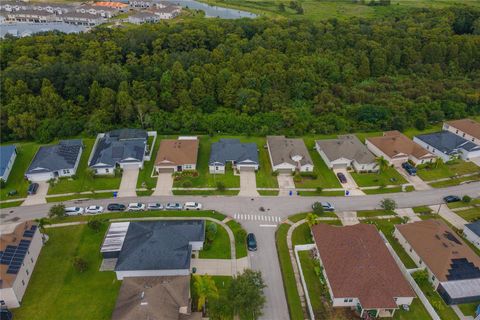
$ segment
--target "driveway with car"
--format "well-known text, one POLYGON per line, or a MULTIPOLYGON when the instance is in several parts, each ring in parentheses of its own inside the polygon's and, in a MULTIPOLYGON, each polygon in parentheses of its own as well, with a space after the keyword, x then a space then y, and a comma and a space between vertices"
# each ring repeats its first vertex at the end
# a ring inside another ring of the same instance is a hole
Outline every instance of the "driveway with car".
POLYGON ((294 185, 293 175, 290 173, 279 173, 277 177, 279 189, 279 196, 288 196, 291 190, 294 194, 295 188, 295 183, 294 185))
POLYGON ((47 203, 46 198, 47 192, 48 194, 49 183, 44 181, 45 182, 37 182, 38 184, 38 189, 37 189, 35 194, 28 195, 26 199, 22 204, 22 206, 28 206, 41 204, 45 204, 47 203))
POLYGON ((240 191, 238 195, 241 196, 259 196, 256 186, 256 174, 254 170, 240 170, 240 191))
POLYGON ((136 167, 124 167, 121 181, 120 186, 118 193, 118 197, 132 197, 136 196, 136 189, 137 181, 139 173, 139 169, 138 166, 134 166, 136 167))
POLYGON ((154 196, 159 196, 172 195, 173 179, 173 177, 172 172, 160 172, 158 174, 156 187, 153 193, 154 196))
POLYGON ((349 172, 344 168, 339 168, 337 169, 333 169, 334 172, 338 180, 338 174, 340 173, 344 175, 346 179, 346 183, 341 183, 341 185, 344 190, 348 190, 350 195, 365 195, 365 193, 361 190, 359 188, 357 184, 349 172))
POLYGON ((401 164, 397 164, 399 165, 395 165, 395 169, 411 184, 414 186, 415 190, 428 190, 433 188, 425 182, 419 177, 415 175, 415 176, 408 174, 404 168, 402 168, 401 164))

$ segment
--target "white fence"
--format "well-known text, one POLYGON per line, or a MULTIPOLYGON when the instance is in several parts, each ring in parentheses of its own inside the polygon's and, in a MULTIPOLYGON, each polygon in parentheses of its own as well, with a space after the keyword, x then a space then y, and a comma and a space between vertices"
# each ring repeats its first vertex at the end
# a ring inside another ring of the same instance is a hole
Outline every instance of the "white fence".
POLYGON ((147 133, 149 137, 152 136, 154 137, 152 143, 150 147, 149 145, 149 153, 143 157, 145 161, 150 161, 154 148, 157 137, 157 132, 155 131, 148 131, 147 133))
POLYGON ((315 244, 308 244, 304 245, 296 245, 294 248, 295 257, 296 259, 299 271, 300 277, 304 291, 305 296, 310 317, 311 320, 314 320, 315 318, 309 295, 308 290, 304 276, 302 270, 302 268, 298 254, 298 251, 307 251, 311 250, 315 248, 315 244))

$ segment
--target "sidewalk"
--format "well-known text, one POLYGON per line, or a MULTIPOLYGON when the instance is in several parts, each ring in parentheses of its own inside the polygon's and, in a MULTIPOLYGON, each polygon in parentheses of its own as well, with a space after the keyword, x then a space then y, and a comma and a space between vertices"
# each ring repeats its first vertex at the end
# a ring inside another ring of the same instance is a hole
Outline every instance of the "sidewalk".
POLYGON ((460 230, 463 230, 465 224, 469 222, 464 219, 456 214, 451 210, 444 204, 440 204, 442 205, 438 205, 430 206, 434 213, 438 213, 440 216, 446 220, 456 228, 460 230))

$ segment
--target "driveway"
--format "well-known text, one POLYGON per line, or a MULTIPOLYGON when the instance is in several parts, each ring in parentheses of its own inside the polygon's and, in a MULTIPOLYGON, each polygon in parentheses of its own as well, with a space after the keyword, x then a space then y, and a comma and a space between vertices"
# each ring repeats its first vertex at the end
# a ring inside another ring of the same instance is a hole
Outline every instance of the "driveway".
POLYGON ((464 226, 469 222, 464 219, 451 210, 450 210, 446 204, 442 204, 438 205, 430 206, 434 213, 438 213, 440 216, 446 220, 456 228, 460 230, 463 230, 464 226))
POLYGON ((32 195, 28 195, 26 199, 21 205, 22 206, 29 206, 34 205, 45 204, 47 203, 46 198, 46 194, 47 196, 49 186, 48 182, 38 182, 39 186, 38 190, 37 190, 36 194, 32 195))
POLYGON ((136 195, 136 189, 137 181, 139 173, 139 167, 125 167, 123 170, 122 177, 119 190, 118 192, 118 196, 119 198, 124 197, 135 197, 136 195))
POLYGON ((256 183, 256 175, 255 171, 251 170, 253 171, 240 170, 240 191, 238 195, 241 196, 259 196, 259 193, 257 192, 256 183))
POLYGON ((422 180, 420 177, 416 176, 412 176, 407 173, 400 165, 396 166, 395 167, 395 168, 408 182, 414 186, 415 190, 427 190, 432 189, 432 187, 422 180))
POLYGON ((361 190, 359 188, 355 181, 351 175, 347 170, 342 168, 343 169, 332 169, 336 176, 338 172, 339 173, 343 173, 346 178, 347 182, 342 184, 341 182, 341 185, 344 190, 348 190, 350 195, 365 195, 365 193, 361 190))
POLYGON ((471 161, 472 162, 478 166, 479 168, 480 166, 480 157, 475 157, 477 158, 472 158, 471 161))
POLYGON ((415 213, 412 208, 400 208, 394 210, 397 215, 403 218, 404 217, 408 218, 408 222, 417 222, 422 220, 415 214, 415 213))
POLYGON ((158 174, 156 187, 153 193, 153 196, 165 196, 172 195, 173 177, 172 172, 161 172, 158 174))
POLYGON ((356 211, 346 211, 342 212, 338 212, 336 213, 340 220, 342 224, 342 225, 346 226, 353 225, 360 223, 360 221, 358 220, 356 211))
POLYGON ((288 196, 291 190, 292 191, 293 191, 295 195, 295 186, 293 178, 293 175, 289 173, 281 173, 277 175, 277 179, 279 187, 279 196, 288 196))

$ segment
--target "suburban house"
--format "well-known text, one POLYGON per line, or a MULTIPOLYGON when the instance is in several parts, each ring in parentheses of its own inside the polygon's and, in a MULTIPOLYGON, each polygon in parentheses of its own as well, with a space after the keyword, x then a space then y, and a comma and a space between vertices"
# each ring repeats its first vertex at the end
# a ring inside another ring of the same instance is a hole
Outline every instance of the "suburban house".
POLYGON ((395 226, 394 235, 419 268, 425 268, 429 275, 429 279, 433 286, 443 298, 447 304, 457 304, 473 302, 480 300, 480 257, 470 249, 456 233, 441 220, 433 219, 427 220, 395 226))
POLYGON ((463 233, 466 239, 476 246, 476 247, 480 249, 480 220, 477 220, 477 221, 467 224, 464 226, 463 233))
POLYGON ((379 168, 375 157, 355 135, 340 135, 338 139, 318 140, 316 142, 316 148, 322 158, 330 169, 348 169, 352 168, 357 172, 377 172, 379 168))
POLYGON ((480 123, 470 119, 462 119, 460 120, 455 120, 444 123, 443 130, 447 130, 480 146, 480 123))
POLYGON ((6 146, 0 146, 0 180, 7 181, 17 155, 17 151, 15 146, 13 145, 10 145, 6 146))
POLYGON ((297 170, 301 172, 312 172, 314 167, 313 162, 305 145, 303 139, 293 139, 282 136, 267 136, 267 146, 273 171, 286 172, 292 172, 297 170))
POLYGON ((375 226, 368 224, 358 224, 350 226, 340 227, 320 223, 312 227, 312 233, 318 252, 320 263, 323 267, 322 271, 326 281, 334 307, 350 307, 360 313, 361 318, 365 318, 365 313, 372 317, 392 317, 397 309, 402 306, 411 304, 415 296, 413 291, 392 256, 375 226))
POLYGON ((383 134, 383 136, 377 137, 371 137, 366 139, 366 146, 372 153, 378 157, 382 157, 389 162, 390 165, 398 166, 405 162, 410 161, 415 165, 434 162, 436 160, 436 156, 411 140, 407 137, 398 131, 388 131, 383 134))
POLYGON ((160 5, 160 3, 155 3, 155 6, 147 10, 155 14, 161 18, 159 19, 170 19, 174 18, 180 14, 182 10, 180 6, 168 5, 160 5))
POLYGON ((180 137, 175 140, 161 140, 156 159, 155 166, 157 172, 174 172, 188 170, 196 170, 196 166, 198 154, 199 142, 198 138, 185 136, 186 137, 180 137))
POLYGON ((100 6, 96 4, 92 4, 94 5, 82 5, 76 8, 75 10, 78 14, 79 13, 87 14, 100 16, 104 18, 111 18, 117 14, 118 14, 119 10, 113 7, 109 6, 100 6))
POLYGON ((46 11, 40 11, 28 9, 29 10, 12 11, 7 13, 7 20, 10 21, 19 22, 42 23, 53 22, 57 21, 57 17, 54 13, 50 13, 46 11))
POLYGON ((115 265, 114 270, 119 280, 129 277, 164 276, 186 276, 190 274, 191 253, 202 249, 205 238, 205 220, 160 220, 154 221, 116 222, 110 225, 101 248, 101 252, 104 259, 113 259, 115 265))
POLYGON ((112 316, 112 320, 124 320, 157 319, 161 320, 165 319, 198 320, 202 320, 202 312, 191 312, 190 279, 190 275, 185 276, 145 277, 124 278, 120 290, 112 316))
POLYGON ((225 174, 225 167, 228 162, 232 163, 233 168, 240 171, 256 171, 259 167, 258 149, 256 143, 242 143, 237 139, 220 139, 220 141, 212 144, 209 163, 209 173, 216 173, 225 174))
POLYGON ((36 182, 45 181, 61 177, 70 177, 76 174, 76 171, 78 167, 83 149, 83 145, 82 140, 76 139, 72 140, 62 140, 56 145, 41 146, 35 155, 24 176, 30 181, 36 182))
POLYGON ((471 158, 480 157, 480 146, 447 130, 444 131, 428 134, 419 135, 414 137, 413 141, 442 159, 445 162, 455 159, 460 158, 464 160, 470 160, 471 158))
POLYGON ((161 20, 160 16, 159 16, 154 13, 150 12, 142 11, 143 12, 138 12, 129 16, 128 18, 128 22, 134 24, 155 23, 161 20))
POLYGON ((91 26, 95 26, 105 22, 105 18, 100 15, 88 13, 88 12, 82 13, 84 12, 71 12, 63 14, 62 14, 60 18, 65 23, 74 25, 91 26))
POLYGON ((96 174, 108 174, 113 175, 117 165, 121 168, 143 168, 147 146, 148 135, 146 131, 139 129, 119 129, 103 134, 99 134, 92 153, 91 158, 88 163, 90 168, 94 170, 96 174))
POLYGON ((35 266, 43 244, 42 234, 35 223, 31 221, 27 221, 16 225, 11 225, 14 229, 7 230, 3 229, 0 238, 0 305, 10 308, 16 308, 20 306, 35 266))

